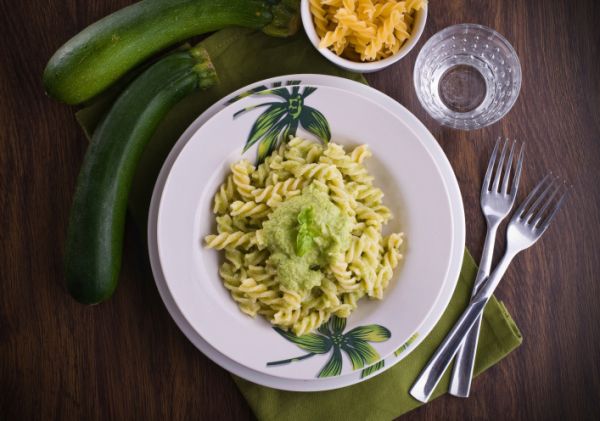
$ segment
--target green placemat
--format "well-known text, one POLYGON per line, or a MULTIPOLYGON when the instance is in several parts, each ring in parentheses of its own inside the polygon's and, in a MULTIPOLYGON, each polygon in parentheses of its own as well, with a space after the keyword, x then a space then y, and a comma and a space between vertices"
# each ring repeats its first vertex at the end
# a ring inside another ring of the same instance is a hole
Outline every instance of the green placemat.
MULTIPOLYGON (((194 94, 175 107, 160 126, 145 152, 136 175, 130 198, 130 208, 134 222, 146 233, 147 213, 153 187, 160 168, 170 149, 188 125, 203 111, 225 95, 252 82, 275 76, 296 73, 318 73, 342 76, 366 83, 362 76, 343 71, 329 63, 318 54, 302 34, 290 39, 269 38, 261 33, 242 29, 228 29, 216 33, 203 41, 216 67, 220 84, 208 91, 194 94)), ((314 393, 284 392, 257 385, 234 376, 236 383, 259 420, 390 420, 422 404, 409 396, 408 391, 419 372, 467 304, 477 267, 466 249, 459 281, 448 307, 432 332, 408 357, 380 375, 356 385, 333 391, 314 393)), ((475 366, 476 375, 495 364, 520 345, 522 338, 519 330, 502 303, 493 297, 485 310, 475 366)), ((110 94, 77 113, 77 118, 84 130, 89 135, 111 102, 110 94)), ((435 396, 442 394, 447 389, 449 370, 436 390, 435 396)))

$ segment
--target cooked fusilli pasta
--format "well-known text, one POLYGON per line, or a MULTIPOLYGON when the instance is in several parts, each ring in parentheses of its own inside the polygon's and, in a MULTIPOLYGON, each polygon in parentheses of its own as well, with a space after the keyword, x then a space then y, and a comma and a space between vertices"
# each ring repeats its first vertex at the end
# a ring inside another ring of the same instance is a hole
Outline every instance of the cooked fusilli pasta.
MULTIPOLYGON (((301 335, 313 331, 332 316, 348 317, 362 297, 381 299, 393 276, 393 272, 402 258, 401 249, 403 238, 402 233, 395 233, 383 238, 382 227, 392 216, 390 210, 382 204, 383 192, 373 185, 373 180, 362 162, 372 155, 367 145, 360 145, 347 154, 341 145, 330 143, 325 146, 300 138, 294 138, 277 150, 256 168, 244 160, 231 165, 232 172, 215 194, 214 211, 216 215, 217 233, 205 236, 206 247, 225 251, 225 259, 219 271, 225 287, 243 312, 251 316, 262 315, 275 325, 301 335), (301 194, 309 187, 327 193, 334 209, 350 221, 350 240, 346 248, 330 255, 326 267, 318 268, 323 275, 318 284, 307 290, 296 290, 283 284, 278 277, 278 268, 266 243, 263 225, 279 205, 301 194)), ((326 0, 322 2, 323 7, 337 4, 357 8, 361 15, 389 15, 393 12, 363 1, 326 0)))

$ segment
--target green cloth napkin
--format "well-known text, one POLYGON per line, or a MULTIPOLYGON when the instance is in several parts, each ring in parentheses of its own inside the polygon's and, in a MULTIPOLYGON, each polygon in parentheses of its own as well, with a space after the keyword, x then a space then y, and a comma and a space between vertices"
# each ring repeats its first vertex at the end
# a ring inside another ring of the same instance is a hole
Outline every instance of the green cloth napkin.
MULTIPOLYGON (((160 126, 143 155, 130 196, 130 211, 141 232, 145 232, 148 207, 155 180, 166 155, 186 127, 206 108, 227 94, 245 85, 268 77, 296 73, 318 73, 342 76, 366 83, 362 76, 338 69, 320 56, 302 34, 290 39, 276 39, 248 30, 235 28, 220 31, 202 41, 211 56, 219 77, 219 85, 205 92, 200 92, 187 98, 173 109, 160 126)), ((439 322, 427 338, 405 359, 380 375, 356 385, 333 391, 314 393, 285 392, 257 385, 234 376, 234 380, 259 420, 390 420, 420 405, 407 393, 417 375, 468 303, 477 266, 466 249, 460 278, 450 303, 439 322)), ((478 374, 495 364, 520 345, 522 338, 519 330, 502 303, 493 297, 485 309, 474 372, 478 374)), ((76 114, 88 137, 114 97, 117 89, 76 114)), ((438 396, 446 391, 450 369, 434 393, 438 396)))

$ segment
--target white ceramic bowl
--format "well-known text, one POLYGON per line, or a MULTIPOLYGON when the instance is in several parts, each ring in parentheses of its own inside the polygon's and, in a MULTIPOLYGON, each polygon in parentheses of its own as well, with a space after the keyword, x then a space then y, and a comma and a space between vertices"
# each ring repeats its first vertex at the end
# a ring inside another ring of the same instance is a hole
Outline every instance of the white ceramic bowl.
MULTIPOLYGON (((435 142, 430 136, 422 137, 415 130, 415 122, 389 109, 381 99, 373 101, 350 90, 310 85, 284 85, 252 95, 246 95, 217 113, 196 131, 178 156, 171 168, 160 199, 157 221, 157 244, 160 263, 169 290, 180 311, 197 333, 223 355, 250 369, 271 376, 308 381, 319 375, 329 356, 320 355, 294 363, 299 347, 280 336, 267 321, 261 318, 252 319, 240 312, 218 275, 221 253, 202 247, 202 238, 214 230, 214 216, 212 212, 212 198, 229 171, 229 164, 242 158, 254 159, 257 144, 243 154, 242 148, 256 121, 265 111, 259 105, 298 95, 303 97, 302 109, 321 113, 335 141, 345 145, 368 144, 374 155, 366 165, 385 194, 385 202, 396 216, 385 229, 384 234, 401 230, 406 233, 407 243, 403 265, 396 272, 383 301, 365 300, 349 318, 347 327, 349 331, 359 326, 380 325, 389 332, 389 337, 372 345, 383 360, 399 349, 420 329, 437 302, 444 288, 452 262, 463 257, 454 253, 453 240, 457 228, 453 223, 450 196, 442 173, 427 144, 435 142), (249 110, 240 116, 239 110, 249 110)), ((346 375, 366 367, 344 363, 336 375, 346 375)), ((301 118, 297 134, 303 137, 311 136, 301 118)))
POLYGON ((315 48, 326 58, 333 63, 342 68, 350 71, 362 73, 372 73, 383 69, 395 63, 408 54, 417 43, 423 32, 426 22, 428 11, 428 4, 426 3, 423 9, 416 12, 414 25, 411 36, 403 45, 397 53, 387 58, 371 62, 356 62, 339 56, 327 48, 319 48, 320 38, 316 32, 312 15, 310 11, 310 5, 309 0, 301 0, 301 16, 304 29, 309 39, 315 48))

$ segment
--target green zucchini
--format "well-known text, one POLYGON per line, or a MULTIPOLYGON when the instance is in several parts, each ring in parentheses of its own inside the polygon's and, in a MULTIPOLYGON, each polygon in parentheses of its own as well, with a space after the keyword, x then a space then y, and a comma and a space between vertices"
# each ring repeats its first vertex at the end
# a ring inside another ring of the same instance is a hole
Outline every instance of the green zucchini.
POLYGON ((296 32, 298 25, 298 0, 144 0, 122 9, 89 26, 58 49, 48 62, 43 75, 43 80, 46 91, 50 96, 69 104, 79 104, 96 96, 133 68, 154 54, 171 45, 194 36, 232 26, 240 26, 262 30, 271 36, 287 36, 296 32))
POLYGON ((178 51, 167 56, 152 65, 131 83, 118 98, 94 133, 79 174, 68 226, 65 254, 65 272, 68 290, 75 299, 86 304, 98 303, 110 297, 116 287, 121 264, 127 202, 134 173, 145 146, 166 113, 184 97, 196 89, 208 88, 216 83, 216 74, 206 51, 199 46, 186 51, 178 51))

